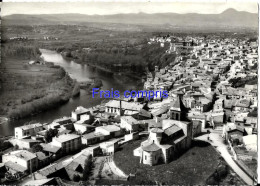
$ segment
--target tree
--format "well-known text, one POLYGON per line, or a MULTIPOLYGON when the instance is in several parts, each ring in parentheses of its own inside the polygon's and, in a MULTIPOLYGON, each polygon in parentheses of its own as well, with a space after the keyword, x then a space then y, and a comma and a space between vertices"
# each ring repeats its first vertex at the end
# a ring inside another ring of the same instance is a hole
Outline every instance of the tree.
POLYGON ((33 145, 31 149, 29 150, 34 153, 42 151, 43 148, 42 147, 40 144, 37 144, 33 145))
POLYGON ((16 144, 13 148, 14 150, 18 150, 19 148, 20 147, 16 144))
POLYGON ((56 129, 51 129, 47 130, 44 137, 46 142, 51 142, 53 137, 54 137, 58 134, 58 130, 56 129))
POLYGON ((82 180, 85 181, 87 181, 91 171, 92 167, 92 156, 90 155, 85 161, 84 167, 82 180))
POLYGON ((79 182, 80 180, 80 176, 77 174, 76 173, 73 177, 73 181, 75 182, 79 182))

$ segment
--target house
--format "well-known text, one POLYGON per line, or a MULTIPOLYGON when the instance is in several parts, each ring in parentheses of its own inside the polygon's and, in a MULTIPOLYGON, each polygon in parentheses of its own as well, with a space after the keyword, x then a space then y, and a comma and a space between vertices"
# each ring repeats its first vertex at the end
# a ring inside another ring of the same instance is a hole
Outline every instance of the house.
POLYGON ((51 144, 58 147, 61 147, 63 153, 68 153, 76 151, 81 149, 82 141, 80 136, 75 134, 64 134, 53 138, 51 144))
POLYGON ((131 116, 122 116, 121 119, 120 127, 127 130, 128 131, 138 131, 139 127, 139 124, 137 120, 131 116))
POLYGON ((41 145, 43 149, 42 152, 44 152, 47 157, 48 155, 51 159, 55 160, 61 157, 62 155, 62 148, 63 147, 55 146, 50 143, 44 144, 46 143, 42 143, 39 145, 41 145))
POLYGON ((61 117, 63 118, 56 119, 52 122, 54 123, 57 123, 61 125, 68 124, 68 123, 72 123, 72 118, 70 117, 61 117))
POLYGON ((122 136, 123 134, 123 132, 120 127, 119 127, 115 125, 108 125, 104 126, 100 126, 95 128, 95 132, 98 133, 104 134, 105 135, 109 135, 111 137, 115 137, 122 136))
POLYGON ((138 113, 141 109, 145 108, 146 104, 144 104, 136 102, 130 102, 115 100, 110 100, 109 102, 105 104, 105 111, 109 113, 115 113, 119 115, 123 113, 124 111, 128 110, 129 111, 138 111, 138 113), (121 111, 122 113, 120 113, 121 111))
POLYGON ((17 145, 19 149, 28 149, 32 148, 35 144, 37 144, 41 143, 41 141, 32 139, 12 139, 14 140, 10 140, 13 146, 17 145))
POLYGON ((139 139, 139 133, 137 132, 132 132, 134 133, 126 134, 124 137, 124 141, 129 141, 139 139))
POLYGON ((13 151, 9 153, 3 155, 2 158, 2 162, 7 164, 7 167, 9 164, 12 169, 12 165, 15 164, 15 165, 23 167, 24 170, 30 172, 31 170, 34 171, 38 169, 38 161, 37 156, 33 153, 30 152, 26 150, 16 150, 18 151, 13 151), (8 161, 10 163, 7 163, 8 161))
POLYGON ((199 100, 194 100, 193 106, 190 108, 193 108, 198 111, 202 112, 206 112, 210 110, 212 104, 211 100, 210 100, 206 98, 202 98, 199 100))
POLYGON ((103 153, 103 154, 108 155, 114 154, 119 147, 118 141, 120 140, 116 139, 115 140, 107 141, 109 142, 104 142, 100 144, 100 147, 103 153))
POLYGON ((86 114, 90 114, 90 111, 87 109, 81 106, 77 107, 73 112, 72 110, 71 117, 71 118, 75 120, 76 121, 80 120, 80 116, 86 114))
POLYGON ((90 124, 79 123, 77 122, 73 124, 75 129, 75 131, 76 131, 81 134, 87 133, 91 132, 95 130, 95 126, 89 125, 90 124))
POLYGON ((51 157, 47 156, 42 152, 38 152, 34 153, 36 154, 38 160, 38 164, 39 168, 43 167, 49 164, 51 159, 49 158, 51 157))
POLYGON ((245 147, 248 151, 252 151, 257 152, 257 136, 258 135, 255 134, 251 135, 243 136, 243 143, 245 147))
POLYGON ((238 111, 243 112, 241 111, 245 112, 249 112, 250 111, 250 107, 251 103, 250 100, 244 99, 242 100, 241 100, 237 102, 236 103, 234 106, 234 111, 238 111))
POLYGON ((81 123, 90 124, 94 121, 94 116, 90 114, 83 114, 81 115, 80 116, 80 120, 77 122, 81 123))
POLYGON ((167 113, 169 109, 168 108, 167 106, 162 105, 161 107, 157 109, 153 109, 151 112, 151 113, 153 116, 154 117, 161 117, 162 115, 167 113))
POLYGON ((16 163, 11 162, 13 161, 9 161, 5 163, 4 163, 6 170, 13 175, 15 175, 17 173, 25 173, 27 170, 28 172, 27 168, 16 163))
POLYGON ((99 132, 92 132, 82 135, 82 144, 87 145, 97 144, 96 143, 112 138, 111 137, 109 134, 104 134, 99 132))
POLYGON ((225 125, 223 125, 223 131, 222 136, 226 141, 230 140, 232 135, 233 135, 233 138, 237 138, 241 144, 242 142, 242 138, 245 133, 244 127, 239 126, 234 123, 228 123, 225 125))
POLYGON ((44 130, 43 125, 44 124, 36 123, 35 124, 31 124, 18 127, 15 127, 15 138, 20 139, 25 138, 23 137, 34 136, 38 133, 37 132, 44 130))
POLYGON ((140 147, 139 147, 133 151, 134 156, 140 156, 140 163, 151 165, 155 165, 161 162, 167 163, 173 159, 173 157, 180 153, 182 151, 189 148, 191 146, 192 136, 192 123, 188 122, 184 122, 175 120, 162 120, 162 128, 154 128, 150 130, 148 139, 146 141, 142 142, 140 147))
POLYGON ((257 117, 251 117, 247 116, 245 119, 245 123, 244 126, 246 127, 257 128, 257 117))

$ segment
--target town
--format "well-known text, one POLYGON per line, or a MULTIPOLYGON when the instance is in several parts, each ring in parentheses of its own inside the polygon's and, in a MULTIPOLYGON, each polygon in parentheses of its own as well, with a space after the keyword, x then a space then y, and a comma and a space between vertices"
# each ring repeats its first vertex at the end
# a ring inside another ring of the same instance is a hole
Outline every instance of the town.
MULTIPOLYGON (((86 108, 79 105, 70 115, 59 118, 49 123, 32 123, 15 128, 13 137, 0 142, 3 149, 0 166, 2 183, 17 183, 27 185, 58 185, 63 182, 73 184, 86 181, 90 184, 97 184, 99 179, 114 180, 119 180, 125 183, 139 175, 132 172, 130 173, 124 170, 124 163, 134 158, 138 163, 138 167, 150 168, 177 162, 197 143, 204 142, 215 148, 215 153, 222 157, 227 166, 231 168, 243 184, 251 185, 256 182, 257 176, 256 170, 257 164, 257 81, 258 41, 247 38, 225 38, 215 35, 209 37, 193 36, 181 37, 169 34, 164 36, 155 36, 149 39, 147 45, 158 45, 169 48, 164 52, 176 54, 175 61, 164 67, 155 66, 154 72, 148 72, 143 88, 144 91, 168 91, 168 97, 158 97, 114 98, 94 107, 86 108), (123 153, 128 147, 127 156, 118 156, 117 153, 123 153)), ((214 173, 202 184, 219 184, 225 177, 227 173, 220 174, 217 167, 218 179, 214 173)), ((152 180, 152 183, 169 183, 162 180, 152 180)), ((230 184, 234 184, 234 178, 230 178, 230 184)))

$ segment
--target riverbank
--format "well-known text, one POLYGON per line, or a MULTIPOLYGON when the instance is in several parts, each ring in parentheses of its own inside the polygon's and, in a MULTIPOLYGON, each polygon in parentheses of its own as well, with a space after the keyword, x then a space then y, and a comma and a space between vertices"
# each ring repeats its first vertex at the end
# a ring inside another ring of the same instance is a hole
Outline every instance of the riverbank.
POLYGON ((30 65, 28 60, 21 60, 17 58, 4 58, 1 63, 1 67, 3 70, 1 74, 1 83, 2 87, 0 97, 0 114, 8 118, 13 119, 17 119, 29 116, 30 115, 34 115, 47 110, 58 106, 68 101, 72 96, 78 94, 79 90, 73 88, 76 86, 76 81, 72 80, 66 71, 61 67, 56 65, 44 64, 36 64, 30 65))
MULTIPOLYGON (((111 75, 112 76, 114 76, 119 75, 119 76, 123 74, 126 77, 134 78, 138 80, 140 80, 141 79, 144 74, 145 76, 145 71, 139 73, 126 71, 121 71, 123 72, 113 70, 109 68, 106 68, 100 65, 96 64, 87 63, 86 65, 94 69, 99 71, 104 72, 111 75)), ((83 62, 78 59, 73 58, 75 57, 67 57, 64 52, 57 52, 60 54, 65 58, 63 59, 66 59, 70 61, 72 60, 78 64, 84 64, 83 62)))

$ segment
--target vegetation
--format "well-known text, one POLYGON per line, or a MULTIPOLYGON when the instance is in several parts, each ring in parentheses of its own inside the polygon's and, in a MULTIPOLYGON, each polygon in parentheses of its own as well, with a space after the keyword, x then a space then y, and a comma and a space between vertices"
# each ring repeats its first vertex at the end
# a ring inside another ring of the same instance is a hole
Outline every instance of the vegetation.
POLYGON ((229 83, 231 83, 232 87, 236 88, 239 87, 243 87, 246 85, 244 84, 253 85, 258 83, 257 77, 249 77, 243 78, 239 77, 237 78, 233 78, 229 80, 229 83))
POLYGON ((92 166, 93 162, 92 160, 92 156, 90 154, 89 158, 86 159, 84 164, 83 175, 82 179, 83 181, 87 181, 92 170, 92 166))
POLYGON ((229 168, 226 164, 225 162, 221 161, 213 174, 208 178, 206 182, 208 186, 209 185, 219 185, 220 181, 224 179, 227 176, 228 172, 228 168, 229 168))
POLYGON ((40 144, 37 144, 33 145, 31 149, 28 150, 31 151, 33 153, 39 152, 43 150, 42 146, 40 144))
POLYGON ((46 142, 48 143, 52 141, 52 138, 56 136, 58 134, 58 130, 56 129, 50 129, 48 130, 47 130, 44 137, 46 142))
POLYGON ((113 72, 144 72, 148 66, 149 70, 154 70, 154 66, 157 65, 160 67, 164 67, 175 60, 176 54, 166 54, 165 52, 168 45, 164 47, 160 47, 158 43, 147 46, 146 41, 142 41, 143 43, 139 43, 131 45, 128 45, 128 43, 122 44, 123 43, 117 44, 121 46, 113 46, 115 45, 104 47, 102 44, 95 46, 95 49, 89 50, 84 50, 83 46, 80 43, 76 46, 68 45, 70 46, 59 47, 56 49, 58 52, 62 52, 63 56, 67 57, 72 58, 80 63, 87 64, 104 68, 111 70, 113 72))
POLYGON ((79 182, 80 180, 80 176, 77 174, 76 173, 73 177, 73 181, 75 182, 79 182))
POLYGON ((16 46, 13 42, 5 43, 2 54, 4 57, 0 66, 1 70, 0 77, 0 115, 4 115, 11 118, 16 119, 35 114, 56 106, 69 100, 72 95, 72 91, 74 87, 75 83, 61 67, 53 65, 28 65, 28 59, 39 59, 39 50, 33 42, 18 41, 16 46), (21 54, 24 52, 25 56, 21 54))
POLYGON ((2 44, 2 56, 5 57, 11 57, 9 56, 15 57, 13 56, 18 57, 21 59, 39 59, 40 54, 41 54, 36 42, 25 42, 21 41, 17 42, 14 41, 10 42, 5 42, 3 46, 2 44))

